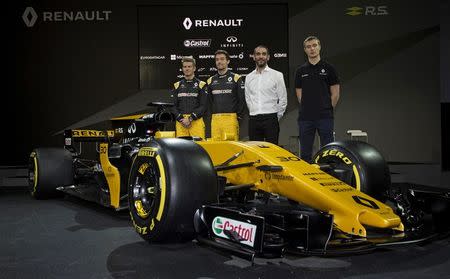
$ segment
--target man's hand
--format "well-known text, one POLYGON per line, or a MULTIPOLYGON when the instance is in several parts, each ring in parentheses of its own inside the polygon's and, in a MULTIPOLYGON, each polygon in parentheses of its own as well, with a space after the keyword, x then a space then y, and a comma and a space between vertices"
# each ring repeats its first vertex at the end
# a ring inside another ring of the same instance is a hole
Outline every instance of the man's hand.
POLYGON ((182 121, 180 121, 183 126, 187 128, 189 128, 191 126, 191 122, 190 118, 186 117, 182 119, 180 120, 182 121))
POLYGON ((302 88, 296 88, 295 91, 296 91, 296 95, 298 100, 298 103, 301 104, 302 92, 302 88))

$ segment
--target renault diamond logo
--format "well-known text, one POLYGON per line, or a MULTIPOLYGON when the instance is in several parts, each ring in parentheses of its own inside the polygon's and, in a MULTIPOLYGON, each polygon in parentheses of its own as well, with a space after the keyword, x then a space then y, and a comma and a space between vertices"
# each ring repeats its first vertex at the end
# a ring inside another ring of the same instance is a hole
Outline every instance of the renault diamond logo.
POLYGON ((24 12, 22 17, 24 22, 27 27, 33 27, 36 21, 38 16, 37 15, 35 11, 32 7, 27 7, 24 12))
POLYGON ((183 22, 183 24, 186 30, 189 30, 191 28, 192 24, 192 22, 190 18, 188 16, 183 22))
POLYGON ((347 10, 346 14, 351 16, 362 15, 363 13, 363 8, 361 7, 349 7, 351 8, 347 8, 347 10))
POLYGON ((237 37, 234 36, 230 36, 226 38, 226 40, 228 43, 232 43, 237 42, 238 38, 237 40, 237 37))

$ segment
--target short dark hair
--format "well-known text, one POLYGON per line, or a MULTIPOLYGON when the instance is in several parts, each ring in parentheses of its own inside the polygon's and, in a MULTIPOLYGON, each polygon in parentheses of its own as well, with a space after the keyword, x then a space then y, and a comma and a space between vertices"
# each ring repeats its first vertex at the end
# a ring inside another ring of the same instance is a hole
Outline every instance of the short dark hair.
POLYGON ((225 50, 220 49, 215 52, 215 56, 219 55, 217 54, 222 54, 226 56, 226 58, 229 62, 230 58, 230 56, 228 52, 225 50))
POLYGON ((303 47, 305 47, 305 43, 313 40, 317 40, 319 45, 320 45, 320 41, 318 37, 314 36, 308 36, 303 42, 303 47))
POLYGON ((265 48, 267 51, 268 56, 270 53, 269 48, 267 46, 263 45, 259 45, 255 47, 254 52, 255 54, 256 49, 259 48, 265 48))

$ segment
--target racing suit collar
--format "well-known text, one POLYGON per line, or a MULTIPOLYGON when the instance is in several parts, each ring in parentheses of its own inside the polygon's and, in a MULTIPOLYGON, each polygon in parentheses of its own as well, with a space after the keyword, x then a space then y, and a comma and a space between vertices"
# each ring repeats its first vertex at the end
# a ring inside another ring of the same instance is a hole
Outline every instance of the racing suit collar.
POLYGON ((187 82, 192 82, 196 80, 195 74, 192 78, 193 79, 188 79, 185 77, 182 78, 187 82))
POLYGON ((220 78, 225 76, 228 75, 229 71, 229 69, 227 69, 227 71, 223 74, 219 74, 221 73, 217 72, 218 77, 220 78))

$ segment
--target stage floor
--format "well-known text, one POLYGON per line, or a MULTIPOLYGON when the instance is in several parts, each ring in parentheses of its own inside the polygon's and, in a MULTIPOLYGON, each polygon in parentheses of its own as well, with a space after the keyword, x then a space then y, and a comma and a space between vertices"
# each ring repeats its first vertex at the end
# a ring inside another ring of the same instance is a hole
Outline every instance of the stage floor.
MULTIPOLYGON (((423 245, 414 245, 376 251, 370 254, 330 258, 289 256, 279 259, 256 259, 253 265, 248 261, 228 255, 215 249, 201 246, 194 241, 181 244, 156 245, 146 243, 134 232, 127 212, 118 212, 72 197, 40 201, 30 198, 23 184, 12 187, 0 187, 0 278, 204 278, 396 278, 450 278, 450 240, 446 239, 423 245)), ((427 176, 433 177, 436 169, 428 168, 429 174, 424 174, 426 169, 419 166, 390 166, 394 182, 408 182, 404 180, 416 174, 419 180, 427 176), (417 167, 422 174, 417 174, 417 167)), ((434 177, 434 182, 442 181, 441 178, 434 177)), ((447 176, 441 173, 441 177, 445 180, 447 176)))

